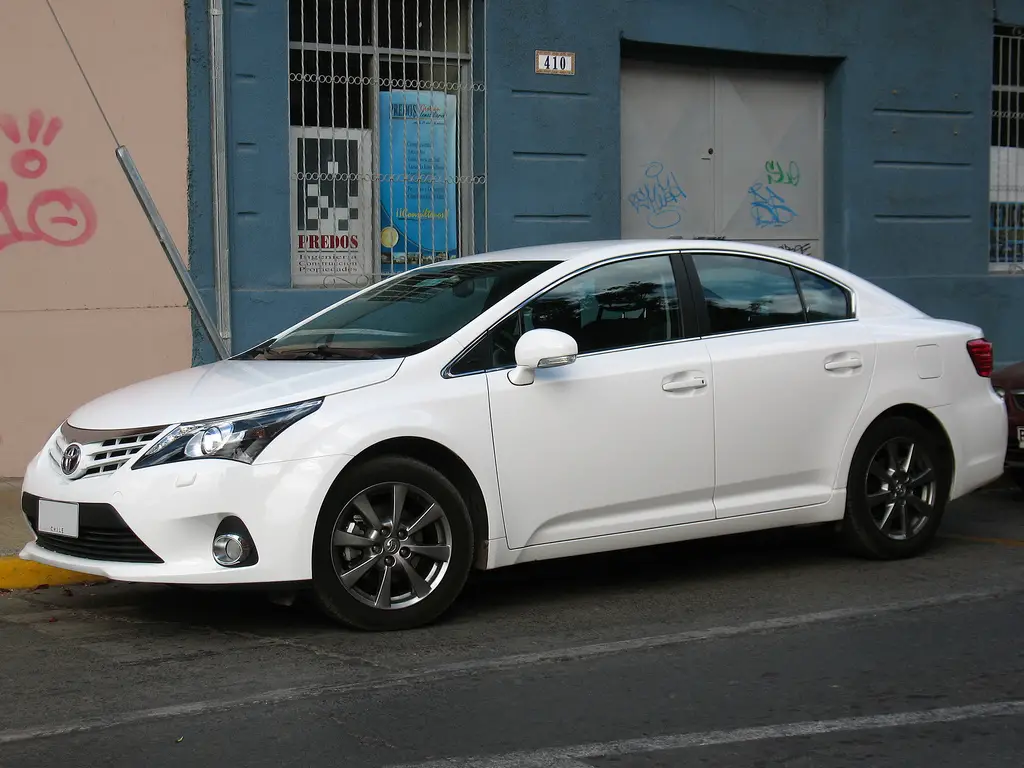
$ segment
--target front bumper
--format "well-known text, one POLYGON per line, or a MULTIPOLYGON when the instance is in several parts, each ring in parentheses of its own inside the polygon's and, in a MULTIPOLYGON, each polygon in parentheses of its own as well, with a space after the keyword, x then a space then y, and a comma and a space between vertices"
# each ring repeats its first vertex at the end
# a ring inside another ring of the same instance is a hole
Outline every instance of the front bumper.
POLYGON ((337 456, 250 465, 224 460, 201 460, 132 471, 128 465, 108 474, 71 481, 64 478, 44 449, 30 464, 23 483, 23 506, 31 525, 36 499, 79 503, 81 527, 78 540, 43 535, 23 548, 20 558, 119 581, 205 585, 272 583, 311 579, 312 538, 318 514, 327 491, 350 457, 337 456), (221 567, 212 558, 212 541, 221 522, 231 515, 240 519, 249 531, 259 555, 257 563, 242 567, 221 567))

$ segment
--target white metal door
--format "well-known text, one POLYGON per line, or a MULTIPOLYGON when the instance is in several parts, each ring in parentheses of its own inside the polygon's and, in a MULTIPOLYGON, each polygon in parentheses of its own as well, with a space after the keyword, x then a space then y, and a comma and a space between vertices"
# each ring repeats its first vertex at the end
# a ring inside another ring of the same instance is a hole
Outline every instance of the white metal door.
POLYGON ((713 165, 708 151, 713 145, 712 79, 709 70, 624 61, 621 74, 621 178, 622 182, 621 223, 622 238, 639 238, 704 235, 714 235, 713 165))
POLYGON ((566 367, 537 370, 535 382, 527 386, 512 386, 506 369, 488 373, 494 447, 508 546, 514 548, 714 519, 714 406, 709 355, 703 342, 695 339, 654 346, 585 355, 566 367), (699 377, 707 382, 704 387, 687 384, 699 377))
POLYGON ((822 234, 824 85, 820 75, 805 73, 696 68, 656 63, 623 61, 621 79, 621 234, 625 238, 674 236, 760 242, 821 257, 822 234))
POLYGON ((820 76, 801 73, 739 71, 715 73, 715 177, 717 234, 727 239, 768 244, 820 255, 821 247, 822 168, 823 164, 823 84, 820 76))

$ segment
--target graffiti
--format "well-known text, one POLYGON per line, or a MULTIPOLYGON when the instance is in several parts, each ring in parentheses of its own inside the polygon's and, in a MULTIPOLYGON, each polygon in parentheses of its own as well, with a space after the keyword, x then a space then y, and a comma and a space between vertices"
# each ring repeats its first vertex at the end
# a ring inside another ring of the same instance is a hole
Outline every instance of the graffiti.
MULTIPOLYGON (((10 188, 6 182, 0 180, 0 250, 17 243, 38 241, 61 247, 73 247, 87 242, 95 233, 97 225, 96 211, 90 199, 80 190, 74 187, 49 188, 36 192, 26 205, 26 228, 19 226, 11 209, 10 188)), ((46 122, 42 111, 37 109, 30 112, 26 137, 28 146, 21 147, 23 138, 17 120, 9 114, 0 114, 0 132, 18 148, 11 157, 9 163, 11 171, 18 178, 31 181, 41 178, 49 168, 49 161, 42 148, 49 147, 57 137, 64 123, 56 116, 46 122)))
POLYGON ((792 244, 788 243, 780 244, 778 247, 785 250, 807 255, 811 255, 812 251, 812 245, 808 242, 803 243, 796 243, 792 244))
POLYGON ((756 182, 748 191, 751 197, 751 214, 757 227, 781 227, 791 222, 798 215, 771 186, 766 186, 756 182))
POLYGON ((645 172, 646 181, 639 185, 636 190, 629 195, 628 200, 639 215, 644 208, 646 212, 646 221, 652 229, 667 229, 675 226, 682 222, 682 207, 679 200, 686 198, 686 194, 678 183, 673 172, 665 172, 664 165, 660 162, 654 161, 646 165, 645 172))
POLYGON ((788 165, 788 170, 783 170, 781 163, 774 160, 769 160, 765 162, 765 170, 767 174, 767 180, 769 184, 774 184, 798 186, 800 181, 800 169, 796 162, 791 160, 788 165))

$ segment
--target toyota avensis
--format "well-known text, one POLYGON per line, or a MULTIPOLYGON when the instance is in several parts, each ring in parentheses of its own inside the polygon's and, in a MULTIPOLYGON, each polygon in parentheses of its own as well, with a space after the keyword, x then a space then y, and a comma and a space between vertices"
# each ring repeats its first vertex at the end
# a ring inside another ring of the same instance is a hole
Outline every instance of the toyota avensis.
POLYGON ((254 584, 308 586, 321 609, 343 624, 364 629, 405 629, 435 620, 457 599, 471 570, 783 526, 829 523, 848 548, 865 557, 887 559, 918 555, 933 539, 947 503, 1001 476, 1008 438, 1005 406, 991 385, 992 346, 974 326, 931 318, 888 293, 829 263, 768 247, 724 242, 663 240, 578 243, 508 250, 424 266, 369 286, 232 359, 182 371, 125 387, 80 407, 57 429, 26 470, 22 507, 37 537, 21 553, 25 559, 124 581, 208 585, 254 584))

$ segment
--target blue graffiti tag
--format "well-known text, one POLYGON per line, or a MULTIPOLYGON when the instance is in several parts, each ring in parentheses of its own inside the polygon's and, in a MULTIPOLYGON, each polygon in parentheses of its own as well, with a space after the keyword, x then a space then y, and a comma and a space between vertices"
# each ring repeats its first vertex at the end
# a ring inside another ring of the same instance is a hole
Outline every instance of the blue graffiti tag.
POLYGON ((786 205, 786 201, 769 186, 756 183, 747 190, 751 196, 751 214, 757 227, 781 227, 791 222, 798 215, 790 206, 786 205))
POLYGON ((674 173, 665 171, 662 162, 652 161, 645 168, 645 176, 647 180, 628 196, 628 200, 638 214, 641 214, 642 209, 646 209, 646 221, 652 229, 668 229, 682 222, 682 207, 679 202, 687 196, 677 181, 674 173))

